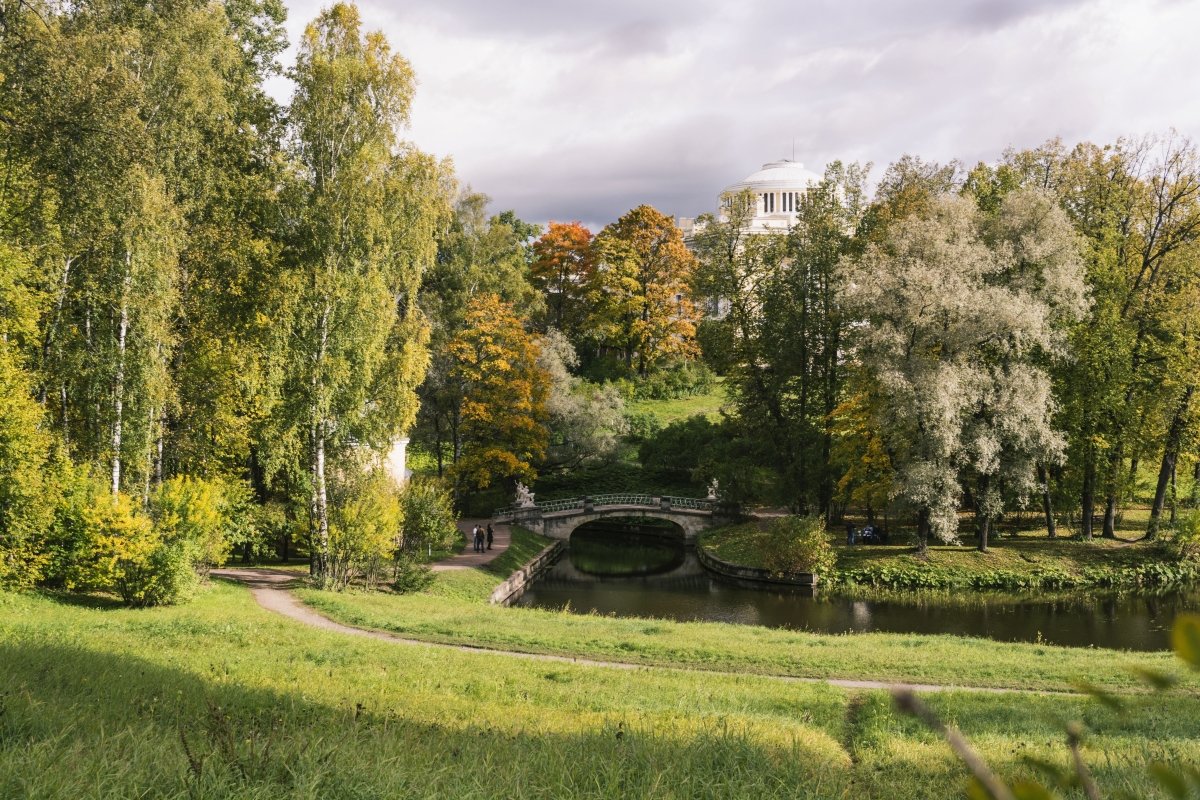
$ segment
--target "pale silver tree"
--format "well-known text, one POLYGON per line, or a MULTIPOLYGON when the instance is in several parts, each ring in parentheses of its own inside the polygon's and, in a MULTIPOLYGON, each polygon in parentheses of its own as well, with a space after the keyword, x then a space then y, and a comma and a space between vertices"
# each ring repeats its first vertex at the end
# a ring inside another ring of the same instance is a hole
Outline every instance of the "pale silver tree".
MULTIPOLYGON (((946 195, 934 199, 928 212, 895 221, 882 242, 870 245, 860 258, 844 263, 847 306, 859 317, 852 354, 868 372, 880 399, 878 425, 897 473, 896 493, 916 508, 922 550, 930 533, 941 541, 956 541, 964 477, 972 481, 980 520, 989 520, 1001 511, 1003 497, 1027 495, 1035 486, 1036 465, 1061 459, 1062 439, 1052 428, 1053 400, 1044 364, 1062 352, 1062 326, 1086 309, 1086 294, 1076 238, 1067 219, 1049 196, 1031 189, 1010 193, 993 217, 982 214, 970 198, 946 195)), ((986 547, 986 526, 981 521, 981 547, 986 547)))
POLYGON ((552 439, 547 454, 547 467, 558 468, 576 465, 585 461, 610 457, 616 450, 628 426, 624 416, 624 403, 617 389, 610 384, 599 386, 587 382, 571 374, 570 370, 579 364, 577 354, 567 336, 558 330, 551 327, 540 340, 538 363, 550 376, 550 391, 546 405, 552 439))

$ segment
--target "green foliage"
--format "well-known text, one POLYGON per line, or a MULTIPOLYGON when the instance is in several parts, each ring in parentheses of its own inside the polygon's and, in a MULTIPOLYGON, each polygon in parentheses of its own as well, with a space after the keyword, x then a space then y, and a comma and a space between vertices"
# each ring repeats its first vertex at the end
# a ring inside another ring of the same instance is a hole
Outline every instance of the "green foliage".
POLYGON ((1200 670, 1200 615, 1192 614, 1179 615, 1175 623, 1172 634, 1172 640, 1173 648, 1179 656, 1194 669, 1200 670))
POLYGON ((644 442, 657 434, 663 427, 658 415, 647 411, 635 411, 626 413, 625 417, 627 428, 626 440, 636 443, 644 442))
POLYGON ((421 551, 450 549, 461 540, 461 534, 457 528, 452 496, 442 481, 435 478, 413 477, 404 484, 400 492, 402 527, 399 551, 419 555, 421 551))
POLYGON ((1163 544, 1167 552, 1176 559, 1189 562, 1200 562, 1200 510, 1194 510, 1181 515, 1175 524, 1171 526, 1164 538, 1163 544))
POLYGON ((190 599, 199 582, 194 566, 198 549, 196 543, 188 539, 185 530, 157 531, 150 517, 137 510, 123 493, 113 500, 96 486, 87 496, 87 504, 81 509, 78 520, 85 538, 80 559, 71 567, 69 587, 115 592, 128 604, 140 607, 178 603, 190 599))
POLYGON ((825 578, 833 573, 837 558, 826 534, 823 518, 813 516, 786 516, 772 521, 760 539, 761 559, 766 568, 775 574, 800 573, 811 573, 825 578))
POLYGON ((181 476, 166 481, 153 495, 150 506, 150 513, 159 536, 167 543, 179 542, 187 553, 193 566, 202 577, 206 577, 210 569, 223 565, 227 561, 231 551, 230 522, 228 488, 224 481, 203 479, 181 476))
POLYGON ((722 426, 701 416, 695 416, 685 420, 672 423, 643 441, 638 450, 638 458, 645 470, 656 478, 678 482, 696 481, 705 467, 711 468, 714 459, 719 458, 720 443, 724 437, 722 426))
POLYGON ((8 342, 0 338, 0 432, 0 588, 25 588, 41 580, 48 558, 44 544, 45 529, 50 524, 53 505, 52 493, 57 489, 47 472, 50 438, 44 429, 43 411, 31 397, 31 380, 19 364, 8 342))
POLYGON ((600 349, 609 350, 623 361, 626 372, 644 377, 672 361, 690 359, 699 354, 695 339, 695 326, 700 316, 691 296, 690 278, 695 267, 695 258, 684 244, 682 234, 671 219, 648 205, 640 205, 606 227, 597 235, 592 245, 594 264, 585 292, 585 301, 590 312, 587 325, 589 335, 600 349))
POLYGON ((1088 567, 1076 573, 1053 567, 1037 567, 1022 571, 1000 569, 978 570, 932 565, 886 564, 840 569, 831 577, 835 581, 846 584, 903 590, 931 589, 936 590, 962 589, 1012 591, 1016 592, 1086 588, 1130 588, 1149 587, 1168 588, 1184 586, 1200 578, 1200 565, 1148 561, 1139 565, 1113 567, 1105 566, 1088 567))
POLYGON ((626 401, 665 400, 680 399, 710 393, 716 384, 716 376, 708 366, 698 361, 675 361, 640 378, 623 378, 613 381, 626 401))
POLYGON ((403 512, 400 494, 393 479, 380 468, 363 472, 355 471, 340 477, 331 494, 329 557, 326 576, 321 579, 325 588, 341 590, 358 578, 371 587, 383 581, 391 567, 402 536, 403 512))

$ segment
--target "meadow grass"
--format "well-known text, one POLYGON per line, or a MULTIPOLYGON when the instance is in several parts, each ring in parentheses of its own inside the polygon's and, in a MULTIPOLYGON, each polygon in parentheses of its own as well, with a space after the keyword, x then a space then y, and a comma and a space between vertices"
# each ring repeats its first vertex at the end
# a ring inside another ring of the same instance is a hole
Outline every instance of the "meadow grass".
POLYGON ((714 422, 719 420, 721 409, 727 400, 727 394, 723 384, 719 379, 708 392, 683 398, 663 400, 640 400, 627 403, 626 408, 627 413, 636 414, 649 414, 654 416, 662 426, 698 415, 704 416, 714 422))
POLYGON ((1170 671, 1195 688, 1200 682, 1182 672, 1170 653, 1139 653, 1002 642, 958 636, 878 633, 824 634, 751 626, 607 616, 528 608, 505 608, 485 604, 492 588, 514 568, 540 550, 548 540, 516 527, 511 549, 488 570, 458 570, 438 573, 433 584, 423 592, 405 595, 297 590, 300 599, 323 614, 349 625, 391 632, 408 638, 530 653, 553 654, 665 667, 790 677, 863 679, 965 686, 1070 691, 1081 678, 1115 691, 1139 690, 1142 685, 1135 671, 1147 668, 1170 671))
MULTIPOLYGON (((358 639, 307 627, 261 610, 243 587, 217 582, 186 607, 133 610, 34 595, 0 595, 0 796, 46 798, 604 798, 945 797, 962 795, 966 774, 938 738, 892 711, 884 693, 786 682, 750 675, 722 675, 673 670, 592 667, 358 639)), ((1123 717, 1082 697, 949 693, 928 697, 938 713, 958 725, 1008 778, 1031 775, 1024 755, 1066 762, 1061 722, 1081 718, 1092 730, 1083 752, 1104 785, 1156 797, 1146 766, 1153 760, 1196 763, 1200 754, 1200 699, 1193 693, 1133 696, 1123 717)))

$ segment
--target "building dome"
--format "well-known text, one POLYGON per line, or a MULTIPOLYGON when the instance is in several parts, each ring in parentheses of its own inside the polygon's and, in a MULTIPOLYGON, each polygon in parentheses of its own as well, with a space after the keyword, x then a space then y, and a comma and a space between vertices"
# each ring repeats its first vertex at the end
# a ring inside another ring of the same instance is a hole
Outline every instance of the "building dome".
POLYGON ((801 162, 786 160, 765 163, 761 169, 749 175, 741 181, 726 187, 725 192, 738 192, 748 188, 755 189, 788 189, 804 191, 822 181, 822 177, 805 168, 801 162))
MULTIPOLYGON (((754 233, 783 232, 795 225, 804 194, 821 182, 821 176, 804 168, 802 163, 790 160, 781 160, 764 164, 761 169, 751 174, 744 179, 725 188, 721 197, 750 189, 757 197, 755 215, 748 225, 748 231, 754 233)), ((724 199, 719 214, 724 220, 725 203, 724 199)))

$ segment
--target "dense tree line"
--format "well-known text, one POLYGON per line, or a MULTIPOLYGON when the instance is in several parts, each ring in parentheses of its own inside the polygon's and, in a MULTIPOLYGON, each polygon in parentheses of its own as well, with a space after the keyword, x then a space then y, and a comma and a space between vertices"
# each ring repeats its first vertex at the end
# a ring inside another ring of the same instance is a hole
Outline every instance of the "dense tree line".
POLYGON ((697 239, 698 290, 727 300, 728 314, 701 327, 706 356, 727 374, 735 409, 726 425, 743 440, 725 461, 727 485, 744 496, 836 516, 848 505, 875 513, 912 514, 922 537, 957 538, 961 509, 974 510, 979 546, 986 547, 990 523, 1014 508, 1040 506, 1052 537, 1063 519, 1088 538, 1097 524, 1112 537, 1118 512, 1132 497, 1141 467, 1153 461, 1155 477, 1148 535, 1155 536, 1169 507, 1196 499, 1175 496, 1180 464, 1200 469, 1195 420, 1197 241, 1200 236, 1200 163, 1193 143, 1172 134, 1102 146, 1085 143, 1069 149, 1058 140, 967 170, 905 157, 888 168, 870 201, 865 194, 865 170, 834 163, 802 202, 795 227, 785 235, 749 236, 745 231, 755 201, 751 195, 727 198, 724 215, 706 218, 697 239), (764 483, 744 480, 753 464, 771 464, 774 473, 764 483))
POLYGON ((833 519, 848 507, 915 520, 922 538, 955 539, 962 511, 972 510, 981 548, 995 522, 1014 508, 1040 506, 1052 537, 1063 520, 1086 536, 1110 536, 1142 473, 1152 473, 1150 537, 1181 504, 1200 502, 1197 406, 1200 171, 1195 145, 1175 135, 1069 148, 1056 140, 971 169, 900 158, 868 193, 868 168, 835 163, 805 196, 790 232, 748 236, 755 198, 734 195, 686 241, 671 219, 643 204, 594 234, 578 223, 530 224, 457 183, 452 169, 402 139, 416 83, 411 68, 378 33, 364 33, 355 7, 337 4, 310 23, 299 45, 292 101, 279 107, 263 89, 284 49, 282 6, 272 0, 143 4, 101 0, 79 4, 0 3, 0 403, 0 584, 109 589, 138 604, 185 597, 197 574, 229 557, 305 548, 320 583, 412 578, 405 554, 454 540, 451 498, 607 461, 639 442, 645 475, 698 484, 717 477, 728 500, 778 503, 833 519), (710 385, 710 368, 723 375, 729 401, 722 421, 691 420, 657 433, 624 408, 630 398, 680 395, 710 385), (409 432, 443 483, 414 482, 402 493, 379 467, 409 432))
POLYGON ((376 540, 375 553, 416 547, 419 529, 433 538, 448 536, 449 516, 420 512, 437 506, 422 486, 404 500, 393 485, 369 478, 380 455, 412 425, 428 359, 429 323, 417 303, 422 278, 451 215, 451 170, 400 139, 415 85, 410 67, 379 34, 363 34, 355 7, 336 4, 310 24, 300 44, 292 102, 281 109, 262 89, 284 47, 282 6, 272 0, 149 5, 99 1, 65 6, 22 2, 0 6, 0 123, 5 177, 0 193, 0 384, 6 402, 0 442, 0 578, 4 583, 115 588, 133 602, 163 602, 185 594, 165 584, 223 559, 234 544, 245 554, 296 538, 308 542, 315 576, 325 584, 342 583, 373 529, 363 515, 394 521, 376 540), (402 511, 409 505, 415 520, 402 531, 402 511))

